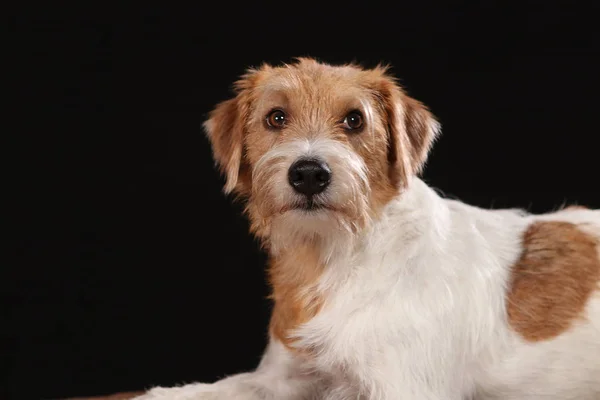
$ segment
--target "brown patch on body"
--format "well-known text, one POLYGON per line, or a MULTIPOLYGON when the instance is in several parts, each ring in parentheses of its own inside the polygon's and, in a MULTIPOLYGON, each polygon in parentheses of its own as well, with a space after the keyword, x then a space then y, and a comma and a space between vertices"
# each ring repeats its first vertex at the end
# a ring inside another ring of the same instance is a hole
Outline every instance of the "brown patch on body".
POLYGON ((295 340, 292 336, 293 330, 309 320, 316 315, 322 306, 323 300, 316 291, 319 278, 323 271, 323 265, 320 261, 314 244, 306 244, 289 251, 279 257, 272 260, 269 270, 269 279, 272 286, 271 299, 275 302, 270 323, 270 332, 287 347, 294 351, 298 350, 292 346, 295 340))
POLYGON ((567 222, 541 221, 532 224, 523 235, 523 253, 512 271, 512 280, 507 303, 508 320, 513 329, 528 341, 540 341, 553 338, 568 330, 576 319, 581 318, 589 298, 598 287, 600 279, 600 262, 598 250, 599 239, 583 231, 577 225, 567 222))

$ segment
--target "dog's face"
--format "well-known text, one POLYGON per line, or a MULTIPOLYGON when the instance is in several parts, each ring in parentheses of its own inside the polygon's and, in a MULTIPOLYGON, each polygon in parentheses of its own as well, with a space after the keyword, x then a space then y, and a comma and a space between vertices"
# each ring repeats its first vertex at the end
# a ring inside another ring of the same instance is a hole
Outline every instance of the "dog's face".
POLYGON ((385 204, 400 193, 410 178, 422 168, 431 145, 439 129, 438 124, 423 105, 405 94, 383 68, 364 70, 356 66, 330 66, 308 59, 300 59, 297 63, 280 67, 265 66, 248 72, 236 84, 236 97, 216 106, 205 125, 217 164, 227 178, 225 192, 234 192, 247 199, 247 207, 256 233, 260 236, 271 236, 283 233, 308 236, 331 235, 338 231, 356 232, 365 226, 385 204))

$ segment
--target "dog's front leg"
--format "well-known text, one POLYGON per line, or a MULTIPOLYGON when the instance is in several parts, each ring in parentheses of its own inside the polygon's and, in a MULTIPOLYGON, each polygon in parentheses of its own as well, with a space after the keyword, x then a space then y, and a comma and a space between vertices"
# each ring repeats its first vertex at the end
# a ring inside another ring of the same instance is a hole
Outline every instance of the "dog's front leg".
POLYGON ((197 383, 171 388, 157 387, 152 389, 143 395, 132 400, 306 400, 319 399, 318 395, 323 389, 324 383, 313 373, 308 372, 302 360, 290 352, 278 341, 271 340, 257 369, 253 372, 237 374, 211 384, 197 383))

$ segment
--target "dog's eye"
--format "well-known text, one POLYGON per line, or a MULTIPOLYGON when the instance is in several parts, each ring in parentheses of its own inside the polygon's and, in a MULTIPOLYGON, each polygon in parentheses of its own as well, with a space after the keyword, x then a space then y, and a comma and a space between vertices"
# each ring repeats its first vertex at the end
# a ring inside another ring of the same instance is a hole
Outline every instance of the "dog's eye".
POLYGON ((277 109, 270 112, 267 116, 266 120, 269 127, 278 129, 283 128, 286 122, 286 117, 285 113, 281 110, 277 109))
POLYGON ((360 129, 363 125, 363 118, 361 113, 357 111, 352 111, 345 117, 344 122, 345 127, 350 130, 356 130, 360 129))

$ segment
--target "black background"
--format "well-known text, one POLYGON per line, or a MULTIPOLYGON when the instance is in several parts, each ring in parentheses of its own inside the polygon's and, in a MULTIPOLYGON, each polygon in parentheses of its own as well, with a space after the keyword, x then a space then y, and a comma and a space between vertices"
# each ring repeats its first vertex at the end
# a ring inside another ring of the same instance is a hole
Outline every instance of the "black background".
POLYGON ((357 61, 371 67, 380 61, 390 62, 410 94, 428 104, 444 125, 443 135, 433 151, 424 178, 432 185, 461 200, 485 207, 522 207, 534 212, 551 211, 566 202, 600 207, 597 135, 599 50, 596 33, 597 13, 592 3, 538 1, 499 6, 502 2, 411 3, 381 4, 272 3, 260 6, 240 3, 203 4, 194 10, 152 9, 147 5, 134 9, 32 9, 8 23, 12 54, 5 53, 5 63, 14 69, 7 76, 16 91, 5 111, 18 118, 9 130, 14 158, 7 167, 6 198, 15 202, 7 207, 10 259, 1 266, 0 285, 2 342, 0 396, 7 399, 36 399, 99 394, 195 381, 209 381, 256 366, 265 343, 269 309, 263 268, 266 260, 249 234, 239 207, 221 194, 222 180, 214 169, 209 146, 200 125, 213 104, 228 97, 231 82, 249 66, 267 62, 290 61, 293 56, 313 56, 332 63, 357 61))

